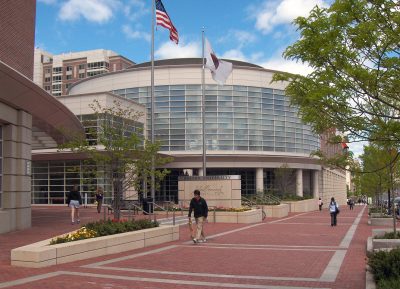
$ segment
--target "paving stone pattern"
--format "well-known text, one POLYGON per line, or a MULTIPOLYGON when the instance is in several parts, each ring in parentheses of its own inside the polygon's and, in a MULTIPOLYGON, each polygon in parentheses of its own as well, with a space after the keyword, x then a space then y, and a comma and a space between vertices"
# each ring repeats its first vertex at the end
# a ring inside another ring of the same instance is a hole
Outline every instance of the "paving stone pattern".
MULTIPOLYGON (((190 241, 188 226, 183 224, 180 229, 180 240, 147 248, 40 269, 10 267, 10 250, 14 248, 67 232, 78 227, 69 224, 69 211, 67 207, 34 207, 32 211, 33 223, 32 229, 0 235, 0 288, 88 288, 120 289, 125 288, 167 289, 178 288, 253 288, 276 289, 301 289, 318 288, 358 289, 365 288, 365 263, 366 241, 374 227, 367 225, 367 211, 364 206, 357 206, 351 211, 343 207, 338 218, 338 226, 332 228, 328 211, 291 214, 285 218, 277 219, 269 218, 258 224, 235 224, 207 223, 205 229, 208 239, 206 243, 194 244, 190 241)), ((81 223, 103 218, 102 214, 97 214, 95 208, 81 209, 81 223)))

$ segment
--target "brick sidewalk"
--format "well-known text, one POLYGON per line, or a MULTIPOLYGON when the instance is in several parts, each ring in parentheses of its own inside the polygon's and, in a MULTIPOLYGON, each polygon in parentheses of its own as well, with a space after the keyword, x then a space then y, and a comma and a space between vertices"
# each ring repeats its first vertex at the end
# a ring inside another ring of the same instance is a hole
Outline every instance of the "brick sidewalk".
MULTIPOLYGON (((326 210, 292 215, 282 219, 267 219, 261 224, 216 224, 210 223, 206 225, 207 243, 194 245, 190 240, 187 226, 182 226, 179 241, 137 250, 41 269, 28 269, 9 266, 11 249, 69 231, 75 227, 69 224, 69 211, 67 207, 33 207, 33 227, 28 230, 0 235, 0 288, 98 288, 255 288, 276 289, 325 288, 358 289, 365 288, 365 260, 366 240, 371 234, 372 227, 367 225, 367 211, 361 213, 365 206, 356 206, 352 212, 343 206, 336 227, 330 227, 330 215, 326 210), (13 283, 3 283, 9 281, 13 283)), ((81 223, 101 218, 94 208, 81 209, 81 223)))

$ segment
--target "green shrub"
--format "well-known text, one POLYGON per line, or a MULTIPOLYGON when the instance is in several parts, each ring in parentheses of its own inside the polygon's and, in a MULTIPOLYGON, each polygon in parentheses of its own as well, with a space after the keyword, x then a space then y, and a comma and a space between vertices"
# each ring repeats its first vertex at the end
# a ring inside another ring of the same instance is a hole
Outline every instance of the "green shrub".
POLYGON ((376 236, 375 239, 400 239, 400 232, 397 231, 396 234, 396 238, 394 232, 387 232, 382 236, 376 236))
POLYGON ((370 267, 378 286, 378 289, 395 288, 400 288, 399 286, 393 286, 393 284, 399 284, 400 276, 400 248, 397 248, 390 251, 380 251, 369 254, 369 258, 368 263, 370 267), (390 287, 379 287, 381 283, 384 286, 388 286, 390 287))
POLYGON ((287 201, 297 201, 311 199, 314 197, 310 196, 299 196, 291 194, 287 195, 283 195, 282 197, 282 200, 287 201))
POLYGON ((369 206, 368 211, 369 216, 371 213, 384 213, 387 211, 384 208, 380 207, 370 207, 369 206))
POLYGON ((64 235, 51 240, 49 245, 69 242, 79 240, 97 237, 110 235, 128 232, 151 228, 157 227, 159 226, 158 222, 154 222, 150 220, 146 219, 136 220, 129 221, 125 220, 115 221, 116 220, 99 221, 86 224, 85 226, 81 228, 76 232, 69 234, 64 235))
POLYGON ((389 289, 400 288, 400 279, 389 279, 387 280, 380 280, 377 284, 377 289, 389 289))
POLYGON ((93 222, 86 225, 87 228, 97 232, 98 236, 103 236, 121 233, 139 230, 156 227, 158 226, 158 223, 154 223, 153 221, 146 219, 136 220, 128 221, 124 220, 116 221, 112 220, 93 222))

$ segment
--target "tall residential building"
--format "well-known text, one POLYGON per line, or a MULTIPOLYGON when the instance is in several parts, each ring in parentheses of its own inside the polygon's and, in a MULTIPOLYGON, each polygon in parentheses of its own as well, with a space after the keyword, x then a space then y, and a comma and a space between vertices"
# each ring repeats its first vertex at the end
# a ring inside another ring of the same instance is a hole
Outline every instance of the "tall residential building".
POLYGON ((66 53, 54 55, 36 47, 34 58, 34 82, 43 88, 48 92, 55 96, 65 95, 70 86, 74 83, 85 78, 110 72, 123 70, 135 64, 134 62, 110 50, 99 49, 87 51, 66 53))

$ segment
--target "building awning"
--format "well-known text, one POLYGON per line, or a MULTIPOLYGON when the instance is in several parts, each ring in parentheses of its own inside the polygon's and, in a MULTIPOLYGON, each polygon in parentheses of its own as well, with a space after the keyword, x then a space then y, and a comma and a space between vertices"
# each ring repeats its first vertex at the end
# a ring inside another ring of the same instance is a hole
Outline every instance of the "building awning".
POLYGON ((53 148, 69 139, 70 132, 80 133, 84 132, 82 125, 75 115, 59 101, 34 83, 29 79, 0 60, 0 102, 4 103, 13 108, 25 111, 32 115, 32 149, 49 148, 53 148))

